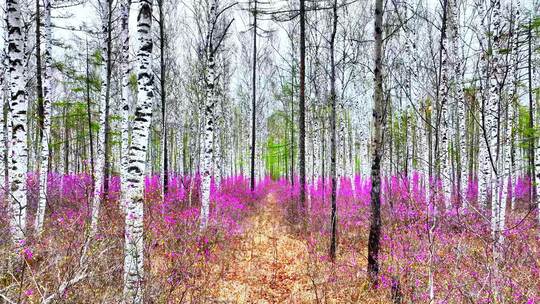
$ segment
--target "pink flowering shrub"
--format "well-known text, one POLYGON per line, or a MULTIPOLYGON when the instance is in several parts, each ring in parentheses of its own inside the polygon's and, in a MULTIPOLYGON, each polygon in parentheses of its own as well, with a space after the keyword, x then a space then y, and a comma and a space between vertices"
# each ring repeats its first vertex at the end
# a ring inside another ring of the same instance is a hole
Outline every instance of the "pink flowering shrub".
MULTIPOLYGON (((528 211, 529 179, 523 176, 517 179, 510 194, 515 196, 515 210, 511 209, 510 200, 507 209, 504 251, 505 258, 499 265, 500 276, 494 277, 490 271, 493 259, 489 214, 485 216, 477 212, 477 180, 469 181, 460 202, 456 188, 453 192, 451 210, 444 211, 444 198, 440 195, 441 182, 431 178, 427 186, 423 176, 416 171, 410 176, 389 176, 382 179, 381 195, 383 225, 381 239, 381 280, 379 288, 389 295, 394 285, 398 284, 407 302, 418 303, 429 303, 427 290, 428 268, 433 269, 435 289, 438 297, 446 299, 444 303, 461 303, 467 299, 477 303, 491 303, 496 288, 509 303, 523 303, 539 299, 540 284, 537 279, 540 268, 538 262, 539 242, 538 229, 535 217, 528 211), (430 264, 430 245, 427 221, 428 217, 436 223, 433 232, 434 253, 430 264), (434 198, 431 208, 429 196, 434 198)), ((331 282, 337 288, 343 284, 362 284, 366 277, 357 273, 365 271, 367 240, 370 222, 370 199, 371 181, 357 175, 353 180, 345 178, 340 179, 337 199, 338 221, 338 259, 331 268, 341 270, 340 275, 331 282)), ((325 277, 320 271, 328 259, 330 232, 331 188, 329 179, 323 181, 319 179, 308 185, 308 230, 305 235, 314 266, 310 267, 320 272, 311 274, 321 279, 325 277)), ((297 204, 299 197, 299 188, 279 181, 276 190, 284 201, 281 205, 297 204)))
MULTIPOLYGON (((330 236, 331 184, 328 178, 315 180, 307 184, 307 200, 303 209, 299 207, 299 179, 295 178, 293 187, 287 179, 272 180, 268 177, 258 181, 255 191, 251 192, 248 178, 241 176, 228 177, 211 185, 209 226, 202 231, 199 227, 201 177, 197 176, 169 175, 168 193, 163 197, 160 175, 147 176, 145 180, 145 296, 158 303, 181 303, 207 298, 211 289, 221 278, 222 274, 210 265, 217 263, 224 267, 238 250, 249 218, 272 200, 286 216, 295 234, 305 242, 310 262, 306 269, 315 282, 324 282, 325 288, 337 290, 368 290, 365 272, 370 215, 371 179, 363 177, 340 178, 337 193, 338 231, 338 254, 335 264, 330 261, 328 251, 330 236), (305 225, 298 226, 301 216, 305 216, 305 225)), ((492 303, 495 287, 507 303, 539 303, 540 269, 538 258, 540 240, 534 211, 529 210, 530 184, 529 177, 519 177, 509 183, 513 200, 508 201, 505 236, 498 276, 492 273, 493 257, 489 215, 479 212, 477 180, 470 180, 461 193, 454 187, 451 198, 442 198, 440 181, 413 172, 409 175, 383 176, 381 188, 382 219, 380 283, 375 293, 389 299, 391 291, 399 287, 407 303, 428 303, 428 270, 433 270, 435 290, 440 303, 492 303), (445 199, 450 199, 450 210, 445 210, 445 199)), ((27 276, 21 284, 8 275, 0 274, 0 290, 16 284, 26 302, 37 303, 42 292, 54 290, 78 269, 92 203, 92 180, 88 174, 63 174, 51 173, 48 179, 48 200, 45 230, 41 238, 33 238, 33 217, 37 206, 38 188, 35 174, 28 174, 29 200, 28 237, 18 256, 26 261, 13 270, 20 275, 24 269, 27 276)), ((92 277, 67 290, 63 300, 74 304, 95 297, 106 303, 117 303, 122 292, 124 217, 120 208, 121 181, 114 175, 109 181, 107 194, 103 201, 100 216, 100 228, 88 251, 92 277)), ((0 254, 10 255, 12 251, 6 217, 4 212, 0 217, 0 254)))

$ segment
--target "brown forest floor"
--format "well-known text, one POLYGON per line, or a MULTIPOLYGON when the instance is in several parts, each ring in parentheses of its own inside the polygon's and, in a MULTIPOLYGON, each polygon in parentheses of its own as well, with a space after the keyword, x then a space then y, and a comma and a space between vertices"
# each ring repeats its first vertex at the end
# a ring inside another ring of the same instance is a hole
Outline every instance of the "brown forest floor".
POLYGON ((308 274, 309 258, 306 244, 288 231, 292 230, 287 226, 281 211, 276 204, 276 200, 273 194, 269 194, 262 210, 250 219, 250 223, 243 235, 238 249, 226 265, 220 265, 226 268, 223 273, 222 279, 217 285, 215 297, 219 301, 238 303, 272 303, 316 301, 315 288, 308 274))
POLYGON ((263 206, 254 216, 248 219, 246 230, 240 237, 234 252, 228 252, 227 257, 222 256, 214 261, 215 265, 208 265, 221 277, 212 288, 212 302, 217 303, 387 303, 386 299, 380 295, 371 294, 364 284, 352 284, 348 282, 347 286, 336 286, 336 284, 326 284, 330 281, 340 281, 339 274, 332 274, 330 262, 323 263, 315 262, 309 253, 306 241, 294 234, 282 211, 277 204, 275 194, 271 193, 266 198, 267 202, 263 206))

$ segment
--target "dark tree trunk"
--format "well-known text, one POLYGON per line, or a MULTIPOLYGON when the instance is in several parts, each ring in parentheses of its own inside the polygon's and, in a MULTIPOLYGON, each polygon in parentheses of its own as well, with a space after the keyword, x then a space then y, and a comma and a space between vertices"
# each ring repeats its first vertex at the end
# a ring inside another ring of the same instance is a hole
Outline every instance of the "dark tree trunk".
POLYGON ((251 133, 251 157, 250 180, 250 186, 252 192, 255 188, 255 156, 256 134, 256 74, 257 52, 257 0, 254 0, 253 19, 253 51, 252 74, 252 110, 251 133))
MULTIPOLYGON (((534 105, 532 85, 532 25, 529 19, 528 34, 528 82, 529 88, 528 92, 529 102, 529 126, 530 130, 534 130, 534 105)), ((535 136, 531 134, 529 141, 529 159, 530 163, 529 167, 531 183, 534 183, 536 178, 534 145, 535 141, 535 136)), ((534 208, 534 203, 538 194, 536 191, 536 187, 532 186, 534 187, 530 187, 531 191, 530 196, 530 209, 534 208)))
MULTIPOLYGON (((291 77, 291 131, 291 153, 290 157, 291 157, 290 171, 291 181, 291 185, 294 186, 294 165, 295 167, 294 158, 295 149, 294 140, 294 87, 294 60, 292 60, 291 77)), ((294 43, 292 43, 293 51, 294 49, 294 43)))
POLYGON ((64 159, 63 158, 64 165, 64 175, 67 175, 69 172, 69 156, 70 140, 69 135, 70 137, 68 123, 69 103, 66 103, 63 110, 64 120, 64 135, 63 133, 64 140, 63 145, 64 155, 63 153, 64 159))
POLYGON ((331 169, 330 167, 331 175, 331 226, 332 231, 330 249, 330 257, 333 262, 335 260, 337 247, 337 210, 336 201, 337 195, 336 164, 336 95, 335 82, 336 78, 335 59, 335 40, 337 29, 338 16, 337 13, 337 0, 334 0, 333 5, 333 25, 330 40, 330 91, 331 113, 331 119, 330 123, 331 131, 331 169))
MULTIPOLYGON (((37 109, 38 115, 37 119, 38 125, 37 136, 38 134, 38 143, 40 143, 42 139, 43 135, 44 118, 43 91, 42 71, 41 50, 41 24, 40 5, 40 1, 36 1, 36 43, 36 85, 37 105, 37 109)), ((38 161, 40 159, 38 156, 38 161)), ((37 145, 41 146, 40 144, 37 145)))
POLYGON ((107 39, 107 63, 106 61, 107 69, 106 79, 107 85, 106 91, 105 124, 105 134, 104 149, 105 157, 103 181, 103 197, 108 198, 109 184, 110 158, 110 124, 109 120, 110 106, 110 89, 112 70, 112 8, 112 0, 107 1, 108 9, 107 24, 108 22, 107 39))
POLYGON ((374 131, 372 141, 373 150, 371 176, 372 181, 371 198, 371 219, 368 246, 368 260, 367 271, 371 282, 375 287, 378 283, 379 263, 378 253, 379 255, 381 227, 381 204, 380 200, 381 180, 380 171, 383 146, 383 135, 382 131, 385 121, 385 116, 383 103, 382 54, 382 35, 383 13, 383 0, 375 0, 375 31, 374 35, 375 43, 375 63, 374 76, 375 80, 374 97, 373 120, 374 131))
POLYGON ((165 80, 166 76, 165 63, 165 55, 166 41, 164 25, 165 19, 163 11, 163 0, 158 1, 158 5, 160 17, 159 21, 160 39, 160 81, 161 95, 160 93, 161 101, 162 127, 163 141, 163 152, 162 150, 163 158, 163 196, 165 197, 168 191, 168 179, 169 175, 168 164, 168 141, 167 136, 166 113, 166 85, 165 80))
POLYGON ((306 38, 305 27, 305 0, 300 0, 300 55, 300 77, 299 112, 299 157, 300 201, 300 208, 303 210, 305 206, 306 194, 306 185, 305 150, 305 42, 306 38))

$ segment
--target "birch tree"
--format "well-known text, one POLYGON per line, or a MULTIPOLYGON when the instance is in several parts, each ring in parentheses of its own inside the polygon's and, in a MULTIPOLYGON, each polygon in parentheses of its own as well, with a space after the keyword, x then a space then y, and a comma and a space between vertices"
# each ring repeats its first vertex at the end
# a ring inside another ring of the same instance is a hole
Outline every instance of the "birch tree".
POLYGON ((217 0, 213 0, 210 7, 208 23, 208 28, 206 52, 207 75, 206 76, 206 99, 204 107, 204 117, 205 121, 204 130, 204 147, 203 154, 202 177, 201 191, 202 197, 201 204, 200 227, 206 228, 209 216, 211 174, 213 163, 214 119, 213 114, 215 103, 215 59, 213 38, 213 30, 216 23, 217 7, 217 0))
POLYGON ((139 6, 137 17, 137 33, 138 47, 136 55, 137 67, 137 102, 135 110, 131 145, 129 146, 127 176, 125 187, 124 205, 126 206, 125 223, 124 274, 124 302, 129 303, 143 303, 144 261, 144 241, 143 236, 144 220, 144 173, 146 169, 146 161, 149 132, 152 116, 152 106, 154 98, 154 80, 151 62, 153 46, 152 37, 152 0, 141 0, 139 6))
POLYGON ((6 5, 7 17, 7 31, 9 78, 9 91, 10 119, 11 131, 9 156, 10 166, 8 173, 8 179, 10 184, 9 195, 9 222, 13 240, 16 246, 23 246, 26 239, 27 193, 26 176, 28 169, 27 122, 27 112, 28 104, 26 88, 25 69, 25 43, 26 39, 23 24, 20 2, 17 0, 9 0, 6 5))
MULTIPOLYGON (((481 110, 482 121, 481 128, 481 136, 479 148, 479 154, 478 158, 480 163, 479 168, 479 202, 483 210, 487 205, 488 197, 491 184, 492 172, 492 156, 489 149, 491 142, 492 144, 491 136, 496 129, 493 120, 493 108, 496 106, 489 103, 494 100, 488 100, 482 92, 481 99, 482 103, 481 110)), ((485 27, 484 19, 486 14, 485 9, 485 4, 481 0, 477 2, 477 8, 478 14, 477 19, 481 21, 476 25, 483 31, 485 27)), ((480 63, 481 65, 481 73, 488 73, 488 66, 486 58, 485 60, 486 55, 483 55, 480 63)), ((483 37, 479 37, 479 42, 483 52, 487 52, 487 44, 483 37)))
POLYGON ((491 0, 492 18, 492 27, 493 37, 490 67, 489 80, 490 85, 488 103, 486 111, 488 125, 485 131, 486 133, 491 163, 492 188, 491 209, 491 228, 494 240, 494 255, 497 256, 503 239, 502 233, 504 228, 505 210, 505 206, 500 199, 499 190, 502 186, 501 179, 503 175, 494 165, 499 158, 500 152, 494 148, 497 147, 499 133, 497 121, 500 117, 499 113, 500 93, 501 95, 500 85, 503 81, 502 59, 500 54, 502 47, 502 43, 501 18, 500 13, 501 5, 500 0, 491 0))
POLYGON ((111 34, 112 16, 112 0, 100 0, 100 5, 102 17, 101 24, 101 37, 102 41, 101 58, 101 86, 99 110, 99 130, 97 140, 97 157, 95 166, 96 170, 94 178, 94 194, 91 214, 90 235, 92 237, 97 233, 98 227, 100 207, 102 198, 106 195, 108 185, 107 170, 107 159, 108 123, 110 88, 111 66, 111 52, 112 38, 111 34))
MULTIPOLYGON (((121 68, 122 77, 121 106, 121 165, 120 172, 122 185, 122 189, 125 189, 127 180, 128 159, 129 143, 129 125, 130 127, 129 119, 131 100, 130 78, 132 69, 130 62, 129 49, 130 51, 129 26, 129 16, 131 4, 131 0, 123 0, 120 7, 121 15, 121 30, 120 37, 122 45, 121 68)), ((120 208, 125 213, 125 207, 122 199, 120 208)), ((125 194, 124 190, 121 194, 125 194)))
POLYGON ((8 109, 10 95, 8 92, 10 80, 8 63, 8 44, 7 33, 4 33, 4 47, 2 50, 0 61, 1 66, 0 75, 0 90, 1 94, 0 103, 0 152, 2 165, 0 168, 0 189, 2 189, 5 194, 8 194, 8 188, 6 184, 8 167, 7 162, 8 145, 5 114, 6 107, 8 109))
POLYGON ((450 157, 448 152, 449 146, 449 130, 448 126, 449 120, 448 112, 449 86, 449 71, 450 67, 449 56, 449 43, 447 35, 448 13, 448 0, 444 0, 443 3, 443 11, 439 57, 440 69, 440 76, 438 97, 440 104, 439 123, 440 121, 440 143, 438 147, 439 171, 439 178, 442 184, 442 198, 445 204, 446 210, 450 209, 451 194, 450 177, 450 157))
POLYGON ((299 48, 300 54, 299 74, 300 78, 299 107, 299 123, 299 139, 298 143, 299 147, 299 168, 300 190, 300 209, 305 209, 306 193, 306 173, 305 140, 305 86, 305 60, 306 44, 305 46, 306 38, 306 15, 305 0, 300 0, 299 15, 300 21, 300 44, 299 48))
POLYGON ((47 180, 49 165, 49 148, 51 132, 51 115, 52 93, 52 60, 51 56, 52 46, 51 16, 52 0, 44 0, 44 34, 45 48, 43 56, 44 62, 43 89, 43 126, 41 144, 41 153, 38 166, 39 170, 39 194, 38 207, 35 219, 35 229, 37 234, 42 233, 47 201, 47 180))
POLYGON ((336 156, 336 87, 336 79, 335 48, 335 41, 338 23, 337 4, 337 0, 334 0, 332 6, 332 30, 329 41, 330 47, 330 91, 329 96, 331 108, 330 129, 331 135, 331 161, 330 166, 331 182, 331 226, 332 232, 330 250, 330 256, 332 260, 335 260, 337 243, 337 207, 336 203, 337 193, 337 187, 336 156))
POLYGON ((161 102, 162 135, 162 182, 163 198, 164 200, 168 191, 169 167, 169 158, 167 129, 166 104, 167 97, 166 82, 166 67, 165 63, 168 40, 165 27, 165 21, 164 0, 157 0, 159 15, 158 23, 159 25, 159 37, 160 45, 159 43, 160 57, 160 75, 159 79, 160 83, 160 89, 159 94, 161 102))
POLYGON ((467 154, 467 144, 466 140, 467 132, 465 95, 464 97, 462 71, 463 73, 462 60, 459 55, 460 51, 460 45, 459 2, 456 0, 449 0, 448 17, 449 22, 448 26, 451 39, 450 62, 453 68, 454 94, 454 98, 458 111, 457 118, 458 120, 457 127, 458 125, 456 147, 459 146, 459 160, 457 192, 459 201, 463 202, 462 192, 465 191, 468 179, 467 168, 466 164, 468 163, 467 154))
POLYGON ((252 74, 252 106, 251 129, 251 157, 250 162, 251 166, 250 171, 250 183, 251 191, 254 191, 255 187, 255 158, 256 136, 256 95, 257 69, 257 4, 257 0, 253 0, 254 7, 253 8, 253 51, 252 74))
POLYGON ((217 101, 216 94, 216 55, 226 35, 228 30, 234 19, 232 19, 227 23, 219 23, 218 17, 223 14, 226 10, 232 7, 232 4, 220 9, 218 0, 211 0, 207 23, 207 32, 205 42, 206 78, 206 98, 204 106, 204 138, 202 170, 201 199, 200 224, 201 230, 207 227, 210 210, 210 191, 214 161, 214 109, 217 101))
POLYGON ((374 41, 375 39, 374 60, 374 96, 373 119, 371 178, 372 179, 371 200, 371 209, 370 226, 368 244, 368 259, 367 272, 372 285, 376 286, 378 281, 379 265, 379 254, 381 227, 381 204, 380 200, 381 186, 381 178, 380 174, 381 160, 383 152, 383 130, 385 123, 385 112, 383 90, 383 46, 383 0, 375 0, 374 41))

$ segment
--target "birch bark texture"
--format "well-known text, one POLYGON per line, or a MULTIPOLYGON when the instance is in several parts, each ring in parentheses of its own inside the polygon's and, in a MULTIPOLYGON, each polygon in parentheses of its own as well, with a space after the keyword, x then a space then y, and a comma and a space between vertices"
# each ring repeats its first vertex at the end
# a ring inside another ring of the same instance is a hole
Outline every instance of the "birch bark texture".
POLYGON ((9 194, 9 209, 10 228, 15 246, 18 247, 23 246, 26 239, 25 233, 26 229, 27 211, 27 189, 26 180, 28 160, 27 133, 27 111, 28 105, 25 76, 25 38, 20 4, 20 0, 8 0, 6 7, 7 18, 8 46, 9 92, 9 96, 11 136, 10 138, 11 146, 9 151, 10 167, 8 173, 8 177, 10 185, 9 194))
POLYGON ((494 257, 498 256, 499 250, 504 238, 502 232, 504 229, 506 204, 501 201, 499 189, 502 187, 502 182, 504 174, 499 173, 495 165, 501 154, 496 148, 499 140, 499 126, 497 122, 499 118, 500 86, 503 77, 501 51, 501 44, 502 38, 500 9, 501 5, 500 0, 491 0, 493 30, 493 44, 491 58, 491 69, 489 75, 489 82, 490 86, 487 112, 489 125, 487 126, 486 133, 491 163, 490 169, 492 178, 491 182, 492 186, 491 211, 491 229, 494 241, 494 257))
POLYGON ((215 94, 215 61, 213 41, 213 26, 216 22, 216 1, 212 1, 210 6, 208 26, 206 53, 207 66, 206 85, 206 99, 204 107, 204 142, 203 153, 202 176, 201 194, 202 196, 200 218, 200 228, 203 229, 207 227, 209 217, 211 181, 212 177, 213 161, 214 131, 214 117, 213 113, 216 99, 215 94))
POLYGON ((441 31, 440 54, 439 53, 440 69, 440 78, 438 99, 440 104, 440 129, 439 133, 440 137, 440 143, 438 147, 439 175, 442 185, 442 198, 444 201, 446 210, 449 210, 451 206, 450 201, 451 201, 450 170, 449 139, 448 121, 449 121, 448 109, 449 107, 448 103, 450 90, 449 85, 450 62, 449 59, 449 43, 447 34, 448 22, 448 12, 449 0, 445 0, 443 3, 443 15, 441 31))
POLYGON ((383 0, 375 0, 375 7, 374 34, 375 45, 374 54, 375 59, 374 66, 374 101, 373 114, 372 154, 371 175, 372 182, 371 197, 371 206, 370 227, 368 243, 368 259, 367 272, 372 285, 376 286, 378 282, 379 266, 379 259, 378 257, 380 245, 381 224, 381 202, 380 198, 381 190, 381 178, 380 174, 381 168, 381 162, 383 151, 383 130, 385 123, 385 113, 383 89, 383 76, 382 72, 383 64, 383 0))
MULTIPOLYGON (((8 103, 8 91, 9 73, 7 57, 7 42, 2 51, 0 64, 1 68, 0 73, 0 140, 0 152, 2 165, 0 168, 0 184, 5 198, 8 193, 8 190, 6 184, 7 170, 6 155, 8 150, 7 133, 5 129, 6 123, 4 115, 6 107, 8 103)), ((4 41, 8 42, 7 41, 7 34, 4 34, 4 41)), ((6 210, 10 208, 6 206, 6 210)))
MULTIPOLYGON (((493 120, 488 110, 489 105, 489 101, 482 92, 481 97, 482 103, 481 110, 482 128, 480 129, 481 135, 480 135, 478 156, 479 162, 479 197, 478 195, 479 204, 483 210, 486 208, 490 190, 492 169, 490 159, 490 155, 489 146, 490 142, 489 137, 491 125, 493 120)), ((476 1, 478 16, 477 20, 480 20, 477 25, 483 32, 486 27, 484 22, 484 18, 486 14, 485 4, 483 0, 476 1)), ((489 73, 489 68, 485 54, 480 61, 482 74, 489 73)), ((479 42, 483 52, 487 52, 487 44, 483 37, 479 37, 479 42)))
MULTIPOLYGON (((126 187, 128 165, 129 137, 129 125, 130 127, 129 119, 131 100, 130 77, 132 70, 129 53, 129 28, 128 23, 131 4, 131 0, 122 0, 120 9, 121 17, 121 30, 120 37, 122 45, 121 66, 122 80, 121 103, 121 111, 120 115, 121 123, 121 165, 120 172, 121 176, 122 190, 126 187)), ((121 211, 125 213, 125 206, 123 200, 121 202, 121 211)), ((122 195, 126 192, 122 191, 122 195)))
POLYGON ((332 32, 329 40, 330 58, 330 90, 329 94, 331 109, 330 123, 331 141, 330 163, 331 185, 331 228, 332 232, 331 237, 330 252, 330 256, 333 262, 336 258, 337 244, 337 202, 336 204, 337 196, 337 192, 336 151, 336 91, 336 75, 335 52, 335 39, 338 25, 337 0, 334 0, 332 4, 332 32))
POLYGON ((463 70, 462 63, 459 52, 460 52, 459 29, 460 25, 459 20, 459 4, 457 0, 449 0, 449 14, 448 18, 449 22, 448 26, 451 37, 451 44, 450 61, 453 68, 454 94, 454 98, 457 108, 458 130, 456 131, 457 137, 456 146, 459 146, 459 162, 460 170, 456 173, 458 174, 457 179, 458 180, 457 187, 458 199, 460 203, 464 202, 462 195, 462 191, 465 191, 468 179, 467 169, 467 141, 466 143, 467 134, 466 115, 467 111, 465 101, 463 86, 463 78, 462 74, 463 70))
POLYGON ((44 0, 44 39, 45 45, 43 57, 44 64, 43 85, 43 125, 41 145, 41 151, 39 163, 39 194, 38 207, 35 220, 35 230, 38 235, 42 233, 47 201, 47 182, 49 163, 49 148, 51 133, 51 114, 52 92, 52 59, 51 55, 52 47, 52 39, 51 18, 52 0, 44 0))
POLYGON ((102 13, 102 40, 103 42, 101 54, 102 61, 101 74, 101 87, 99 113, 99 130, 98 135, 96 161, 94 183, 95 183, 91 215, 90 236, 92 237, 96 234, 98 229, 99 215, 102 196, 102 192, 106 186, 106 182, 105 178, 106 172, 106 157, 107 149, 106 145, 107 135, 107 122, 109 98, 110 62, 109 54, 110 56, 111 37, 110 33, 111 19, 111 8, 112 0, 101 0, 100 4, 102 13))
POLYGON ((154 81, 151 58, 153 49, 152 34, 152 0, 140 0, 137 18, 137 33, 138 47, 136 55, 137 67, 137 102, 135 110, 132 134, 132 141, 129 147, 127 175, 125 186, 124 206, 126 206, 125 225, 124 278, 124 302, 129 303, 143 303, 144 255, 143 223, 144 215, 144 174, 146 170, 146 160, 150 127, 152 116, 152 106, 154 99, 154 81))

